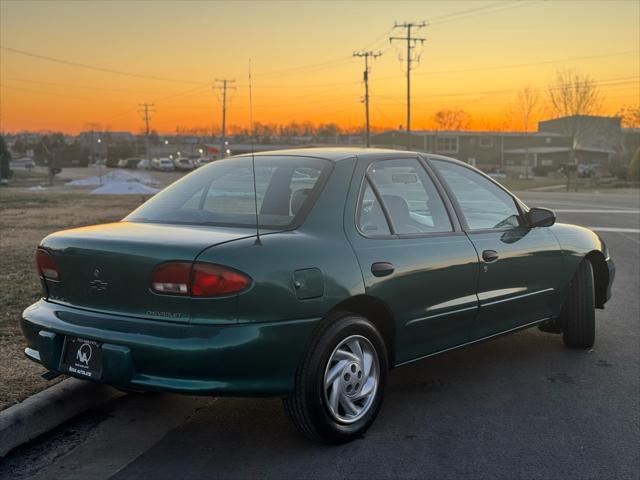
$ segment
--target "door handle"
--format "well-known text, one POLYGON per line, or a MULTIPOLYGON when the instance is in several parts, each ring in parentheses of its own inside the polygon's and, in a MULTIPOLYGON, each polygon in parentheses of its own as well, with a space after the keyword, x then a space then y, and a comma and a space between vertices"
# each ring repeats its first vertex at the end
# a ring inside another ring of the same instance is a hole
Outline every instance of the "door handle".
POLYGON ((494 250, 484 250, 482 253, 482 257, 484 261, 488 263, 496 261, 499 257, 498 253, 494 250))
POLYGON ((386 262, 376 262, 371 265, 371 271, 374 276, 378 277, 382 277, 390 275, 394 272, 394 267, 392 263, 386 262))

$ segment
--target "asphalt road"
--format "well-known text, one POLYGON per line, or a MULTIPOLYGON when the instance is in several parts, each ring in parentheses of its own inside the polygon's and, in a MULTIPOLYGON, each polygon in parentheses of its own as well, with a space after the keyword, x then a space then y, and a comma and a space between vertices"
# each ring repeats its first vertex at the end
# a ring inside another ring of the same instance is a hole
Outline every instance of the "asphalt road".
POLYGON ((107 410, 85 415, 9 455, 0 467, 1 478, 155 478, 379 478, 640 478, 640 227, 640 197, 634 195, 533 193, 520 195, 530 205, 556 208, 560 220, 599 228, 618 267, 612 299, 604 311, 597 310, 597 343, 591 351, 565 350, 560 337, 532 329, 459 350, 392 371, 382 413, 364 438, 343 446, 331 447, 307 442, 287 422, 278 399, 219 399, 159 394, 126 396, 113 403, 107 410))

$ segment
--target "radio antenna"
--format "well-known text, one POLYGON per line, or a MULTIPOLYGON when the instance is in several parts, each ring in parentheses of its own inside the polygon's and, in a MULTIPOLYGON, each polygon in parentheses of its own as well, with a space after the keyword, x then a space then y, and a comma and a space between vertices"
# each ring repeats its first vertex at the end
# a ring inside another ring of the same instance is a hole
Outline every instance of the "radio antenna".
POLYGON ((255 164, 255 155, 254 148, 255 134, 253 120, 252 91, 251 61, 249 58, 249 70, 248 74, 249 80, 249 120, 251 133, 250 137, 251 151, 252 177, 253 177, 254 199, 256 233, 255 245, 261 245, 259 226, 259 218, 257 198, 256 173, 255 164))

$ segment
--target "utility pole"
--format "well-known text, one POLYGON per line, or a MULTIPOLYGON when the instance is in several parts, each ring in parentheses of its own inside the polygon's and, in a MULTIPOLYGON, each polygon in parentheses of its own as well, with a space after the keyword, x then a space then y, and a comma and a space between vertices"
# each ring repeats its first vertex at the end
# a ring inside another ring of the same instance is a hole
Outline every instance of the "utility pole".
POLYGON ((411 149, 411 114, 410 91, 410 76, 413 63, 419 62, 419 55, 414 58, 412 55, 412 51, 418 43, 423 44, 427 40, 422 37, 412 37, 412 29, 421 29, 427 26, 426 22, 422 21, 423 22, 415 23, 405 22, 401 24, 396 22, 393 28, 401 28, 406 30, 406 37, 389 37, 390 44, 394 41, 404 41, 406 42, 407 84, 407 102, 406 125, 406 129, 408 140, 408 148, 411 149))
POLYGON ((220 155, 222 159, 226 154, 226 116, 227 94, 227 90, 236 89, 231 84, 235 83, 235 80, 223 79, 215 79, 213 88, 222 91, 222 115, 221 138, 221 144, 220 155))
POLYGON ((139 104, 139 108, 138 112, 142 114, 145 125, 145 135, 149 136, 150 132, 150 113, 152 113, 156 110, 153 109, 154 105, 155 104, 143 103, 139 104))
POLYGON ((149 145, 150 123, 150 118, 151 120, 150 114, 154 112, 154 104, 144 103, 139 104, 138 112, 142 114, 145 126, 145 156, 148 157, 149 155, 149 145))
POLYGON ((353 55, 355 57, 363 57, 365 61, 365 68, 363 76, 364 79, 365 91, 364 101, 365 105, 366 129, 366 135, 365 139, 366 147, 370 147, 370 125, 369 102, 369 89, 368 85, 369 63, 369 58, 375 59, 377 57, 381 56, 382 52, 363 51, 358 52, 354 52, 353 55))

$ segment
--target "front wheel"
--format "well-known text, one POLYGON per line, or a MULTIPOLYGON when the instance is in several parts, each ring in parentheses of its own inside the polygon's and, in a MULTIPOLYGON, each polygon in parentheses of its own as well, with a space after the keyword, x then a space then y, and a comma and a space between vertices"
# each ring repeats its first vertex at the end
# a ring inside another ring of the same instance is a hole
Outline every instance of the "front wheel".
POLYGON ((566 346, 570 348, 579 348, 584 349, 593 347, 595 339, 595 300, 593 270, 591 263, 585 258, 579 265, 569 289, 568 295, 564 306, 563 317, 563 339, 566 346))
POLYGON ((365 318, 347 314, 337 314, 325 320, 324 326, 314 337, 297 374, 294 394, 284 400, 285 411, 298 429, 310 438, 331 443, 344 443, 362 435, 374 421, 382 403, 388 366, 385 344, 378 330, 365 318))

